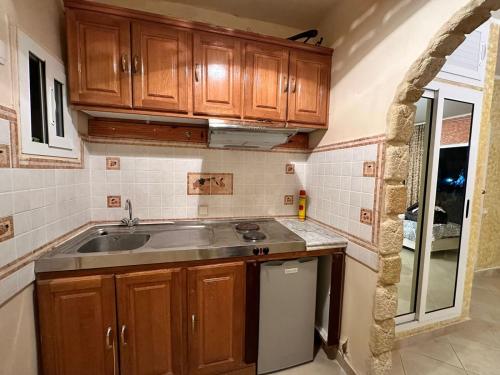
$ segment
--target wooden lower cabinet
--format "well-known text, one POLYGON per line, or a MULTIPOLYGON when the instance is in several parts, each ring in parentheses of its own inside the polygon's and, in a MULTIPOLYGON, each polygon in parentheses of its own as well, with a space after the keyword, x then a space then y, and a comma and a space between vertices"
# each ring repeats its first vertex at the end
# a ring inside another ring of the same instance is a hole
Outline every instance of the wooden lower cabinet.
POLYGON ((39 281, 37 285, 37 293, 39 305, 42 363, 43 375, 106 375, 117 374, 117 364, 118 354, 116 344, 116 329, 115 288, 113 276, 87 276, 43 281, 39 281))
POLYGON ((243 355, 245 303, 245 267, 244 262, 231 263, 193 267, 188 269, 188 315, 190 320, 188 331, 189 353, 188 357, 189 365, 189 373, 194 375, 221 374, 243 367, 243 355))
POLYGON ((107 275, 68 277, 37 281, 43 375, 176 375, 199 374, 246 374, 255 373, 253 364, 244 364, 243 359, 245 308, 245 262, 236 262, 185 268, 172 268, 107 275))
POLYGON ((118 313, 118 322, 120 337, 120 374, 125 375, 153 374, 178 375, 183 374, 184 348, 182 328, 184 312, 185 280, 184 276, 185 272, 180 269, 168 269, 125 274, 116 276, 116 282, 118 313))

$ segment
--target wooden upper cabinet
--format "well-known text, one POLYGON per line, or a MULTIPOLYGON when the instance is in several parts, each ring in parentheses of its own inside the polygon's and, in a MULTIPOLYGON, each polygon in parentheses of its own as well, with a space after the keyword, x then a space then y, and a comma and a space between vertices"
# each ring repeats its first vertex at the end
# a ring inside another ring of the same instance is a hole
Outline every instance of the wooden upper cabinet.
POLYGON ((288 75, 289 49, 275 45, 251 42, 247 42, 245 46, 244 109, 244 118, 282 121, 286 121, 286 114, 288 83, 288 75))
POLYGON ((116 331, 115 290, 113 276, 89 276, 43 281, 38 281, 37 286, 37 292, 39 304, 42 362, 44 375, 89 375, 111 375, 116 373, 118 364, 114 361, 118 355, 116 344, 116 331))
POLYGON ((243 262, 212 265, 188 268, 188 313, 189 325, 188 329, 190 374, 217 374, 229 372, 242 366, 243 362, 243 357, 245 293, 245 274, 243 262))
POLYGON ((185 289, 185 273, 178 269, 169 269, 116 275, 120 345, 121 375, 162 374, 178 375, 183 373, 184 351, 182 322, 185 315, 184 303, 185 289))
POLYGON ((239 117, 241 113, 241 47, 242 41, 237 38, 223 36, 209 33, 195 32, 193 44, 194 66, 194 113, 207 115, 239 117))
POLYGON ((130 44, 130 22, 125 18, 94 12, 79 10, 67 9, 67 37, 69 62, 70 98, 73 103, 118 107, 131 107, 130 44))
POLYGON ((293 122, 309 124, 323 125, 327 124, 329 90, 329 82, 331 62, 331 57, 297 50, 292 50, 290 56, 290 87, 288 99, 288 121, 293 122))
POLYGON ((135 108, 187 113, 189 109, 191 62, 191 55, 190 34, 186 31, 158 24, 145 22, 134 22, 132 26, 133 39, 132 44, 133 55, 132 60, 133 82, 133 103, 135 108))

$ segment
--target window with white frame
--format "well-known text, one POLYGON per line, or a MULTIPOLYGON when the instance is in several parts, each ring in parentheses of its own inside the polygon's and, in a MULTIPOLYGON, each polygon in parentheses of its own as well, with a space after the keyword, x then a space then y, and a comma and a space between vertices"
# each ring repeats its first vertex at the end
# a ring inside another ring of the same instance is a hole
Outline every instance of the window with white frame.
POLYGON ((64 65, 22 32, 18 30, 18 48, 20 125, 22 152, 26 154, 74 158, 78 158, 78 151, 74 145, 77 138, 76 124, 73 120, 77 116, 71 112, 68 106, 66 78, 64 65))

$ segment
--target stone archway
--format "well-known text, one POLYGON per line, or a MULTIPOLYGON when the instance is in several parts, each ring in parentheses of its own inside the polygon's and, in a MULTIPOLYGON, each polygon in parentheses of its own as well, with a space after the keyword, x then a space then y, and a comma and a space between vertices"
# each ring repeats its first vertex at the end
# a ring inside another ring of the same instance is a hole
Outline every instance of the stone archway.
POLYGON ((401 266, 400 252, 403 241, 403 226, 397 216, 406 210, 406 188, 404 184, 408 171, 409 143, 412 134, 416 109, 415 104, 424 92, 424 87, 434 79, 444 64, 446 56, 450 55, 465 39, 465 35, 469 34, 490 18, 490 11, 500 9, 500 0, 473 0, 456 13, 452 17, 436 34, 425 51, 413 64, 408 71, 403 81, 399 86, 388 113, 386 134, 385 163, 383 181, 383 194, 384 200, 380 230, 379 255, 379 271, 373 311, 374 322, 370 336, 370 347, 372 354, 372 374, 387 374, 391 367, 391 353, 395 336, 395 318, 398 300, 396 285, 399 281, 401 266))

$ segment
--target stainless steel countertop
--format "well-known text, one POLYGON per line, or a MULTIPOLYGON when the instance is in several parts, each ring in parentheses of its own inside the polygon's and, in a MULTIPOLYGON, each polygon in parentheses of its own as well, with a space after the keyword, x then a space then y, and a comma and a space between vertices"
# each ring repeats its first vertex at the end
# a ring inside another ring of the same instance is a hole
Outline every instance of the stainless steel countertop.
POLYGON ((92 227, 59 246, 35 261, 35 273, 43 272, 77 270, 148 264, 229 258, 234 257, 254 256, 254 248, 269 248, 269 254, 305 251, 306 247, 304 240, 274 219, 252 219, 241 220, 212 220, 180 221, 155 224, 143 224, 132 227, 128 227, 121 225, 105 225, 92 227), (104 234, 151 234, 150 240, 141 247, 133 250, 126 250, 82 253, 77 251, 80 247, 89 241, 104 234), (266 236, 266 240, 255 242, 244 241, 235 229, 235 225, 244 221, 257 222, 266 236))

